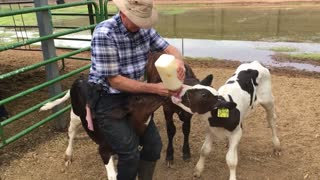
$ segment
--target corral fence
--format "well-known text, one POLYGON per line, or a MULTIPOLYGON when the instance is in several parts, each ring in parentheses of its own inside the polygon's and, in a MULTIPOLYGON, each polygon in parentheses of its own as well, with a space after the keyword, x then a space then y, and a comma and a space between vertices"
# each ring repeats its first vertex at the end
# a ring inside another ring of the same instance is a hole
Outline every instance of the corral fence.
MULTIPOLYGON (((9 137, 6 132, 6 126, 14 122, 31 113, 36 111, 47 102, 52 101, 63 96, 67 92, 62 92, 60 81, 68 78, 90 68, 91 63, 72 71, 59 76, 58 62, 65 59, 84 60, 90 61, 89 58, 74 57, 76 55, 86 51, 90 51, 90 46, 82 48, 77 48, 55 47, 54 39, 67 40, 80 40, 77 38, 67 38, 62 36, 73 34, 83 31, 89 31, 92 33, 97 23, 108 18, 107 6, 108 0, 100 0, 96 2, 90 0, 79 2, 68 3, 53 5, 48 5, 48 0, 33 0, 35 1, 0 2, 2 8, 6 5, 10 7, 10 11, 0 11, 0 23, 2 18, 12 18, 13 24, 9 25, 1 25, 0 28, 7 28, 14 29, 16 32, 27 31, 28 28, 37 28, 39 32, 39 36, 30 38, 26 32, 24 37, 19 39, 17 32, 17 42, 11 43, 0 44, 0 52, 8 50, 41 50, 43 55, 43 61, 14 70, 0 75, 0 81, 45 66, 46 72, 46 81, 9 97, 0 100, 0 106, 5 105, 20 98, 36 92, 48 86, 49 90, 50 98, 18 113, 1 122, 0 123, 0 149, 15 141, 51 120, 55 119, 55 128, 60 130, 66 127, 66 121, 59 116, 70 109, 71 105, 65 107, 61 106, 54 109, 54 113, 17 133, 9 137), (57 16, 84 16, 88 17, 88 25, 82 26, 58 26, 53 23, 52 18, 57 16), (53 10, 64 9, 81 6, 87 7, 87 13, 57 12, 52 12, 53 10), (37 25, 30 25, 24 22, 23 15, 30 13, 36 14, 37 21, 37 25), (69 50, 67 53, 57 56, 56 51, 57 48, 64 48, 69 50), (24 23, 21 25, 16 25, 15 18, 18 14, 24 23), (41 48, 29 46, 41 42, 41 48), (32 7, 21 8, 20 4, 28 4, 32 7), (12 5, 18 5, 19 9, 12 10, 12 5), (53 32, 53 29, 67 29, 62 31, 53 32)), ((79 39, 82 41, 90 41, 90 39, 79 39)))

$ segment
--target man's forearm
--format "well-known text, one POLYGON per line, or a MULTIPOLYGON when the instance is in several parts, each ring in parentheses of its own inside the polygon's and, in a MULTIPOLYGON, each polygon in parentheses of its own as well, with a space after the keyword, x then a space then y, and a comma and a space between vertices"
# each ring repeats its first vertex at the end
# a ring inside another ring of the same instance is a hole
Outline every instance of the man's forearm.
POLYGON ((109 77, 107 79, 112 87, 121 91, 123 91, 135 93, 157 93, 155 87, 154 88, 153 84, 149 84, 142 82, 130 79, 120 75, 117 76, 109 77))
POLYGON ((183 60, 182 54, 180 53, 178 49, 171 45, 169 45, 164 51, 164 53, 169 54, 170 54, 181 60, 183 60))

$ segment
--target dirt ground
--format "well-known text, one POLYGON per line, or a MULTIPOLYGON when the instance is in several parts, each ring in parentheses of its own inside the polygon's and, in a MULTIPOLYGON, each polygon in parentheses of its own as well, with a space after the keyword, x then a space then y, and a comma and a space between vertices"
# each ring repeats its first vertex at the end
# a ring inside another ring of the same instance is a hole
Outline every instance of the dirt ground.
MULTIPOLYGON (((263 108, 259 107, 244 121, 244 132, 239 148, 239 159, 237 174, 239 180, 255 180, 259 179, 282 180, 293 180, 310 179, 315 180, 320 178, 320 102, 320 74, 297 72, 281 69, 270 69, 272 75, 273 91, 275 98, 279 135, 282 145, 282 153, 281 157, 275 157, 272 152, 271 131, 267 126, 263 108)), ((66 131, 60 132, 53 128, 52 121, 22 138, 0 150, 0 180, 61 180, 65 179, 80 180, 107 179, 105 168, 97 152, 97 146, 87 137, 75 140, 74 153, 74 161, 68 169, 64 165, 64 153, 68 139, 66 131)), ((191 152, 192 156, 190 162, 182 161, 182 143, 183 137, 181 129, 181 122, 176 119, 177 133, 174 140, 175 152, 174 167, 168 168, 165 163, 165 153, 167 142, 166 129, 162 109, 156 111, 156 124, 159 129, 164 145, 155 173, 155 180, 179 180, 192 179, 192 173, 199 156, 199 152, 203 142, 206 129, 208 123, 197 116, 193 116, 190 138, 191 152)), ((215 76, 213 87, 218 88, 233 72, 238 64, 234 62, 212 61, 187 61, 200 79, 211 73, 215 76)), ((224 142, 216 140, 213 146, 213 150, 207 160, 205 169, 201 179, 208 180, 216 179, 221 180, 228 178, 229 172, 225 161, 226 149, 224 142)), ((41 69, 25 73, 6 80, 0 81, 2 97, 7 97, 45 81, 45 70, 41 69)), ((11 71, 17 68, 40 61, 42 57, 39 52, 6 51, 0 53, 1 59, 0 74, 11 71)), ((47 89, 44 89, 20 99, 16 102, 7 104, 7 108, 13 115, 44 100, 48 97, 47 89)), ((5 127, 5 133, 10 135, 16 133, 28 125, 46 117, 51 112, 35 112, 5 127)), ((66 68, 59 73, 64 74, 88 63, 71 60, 66 60, 66 68)), ((63 90, 68 89, 74 77, 69 80, 62 81, 63 90)), ((68 112, 64 117, 68 121, 68 112)))

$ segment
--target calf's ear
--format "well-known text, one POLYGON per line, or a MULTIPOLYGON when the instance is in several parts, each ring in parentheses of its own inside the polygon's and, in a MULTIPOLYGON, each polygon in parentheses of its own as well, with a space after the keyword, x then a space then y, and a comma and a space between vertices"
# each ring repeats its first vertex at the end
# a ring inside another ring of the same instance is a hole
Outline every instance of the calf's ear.
POLYGON ((211 86, 213 79, 213 75, 211 74, 207 76, 202 80, 201 80, 200 84, 206 86, 211 86))

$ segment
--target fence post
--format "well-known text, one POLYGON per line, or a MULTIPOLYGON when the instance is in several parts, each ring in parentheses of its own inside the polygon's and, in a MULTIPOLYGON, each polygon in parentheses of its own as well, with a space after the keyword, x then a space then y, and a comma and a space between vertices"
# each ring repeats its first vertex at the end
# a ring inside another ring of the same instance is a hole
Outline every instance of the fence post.
MULTIPOLYGON (((48 10, 44 10, 36 13, 39 30, 40 37, 52 34, 53 30, 51 20, 51 15, 49 11, 48 10)), ((45 40, 41 41, 41 45, 43 54, 44 61, 51 58, 56 57, 56 51, 54 43, 54 39, 48 39, 50 40, 45 40)), ((46 75, 47 81, 59 76, 58 66, 58 62, 54 62, 47 65, 46 66, 46 75)), ((49 91, 50 97, 52 97, 62 92, 61 84, 59 83, 55 83, 49 87, 49 91)), ((66 122, 62 116, 59 117, 55 119, 55 126, 57 130, 64 130, 66 126, 66 122)), ((36 0, 34 1, 35 7, 39 7, 48 5, 48 0, 36 0)), ((58 106, 58 107, 53 109, 54 113, 55 112, 59 110, 62 109, 62 106, 58 106)))

